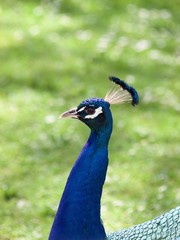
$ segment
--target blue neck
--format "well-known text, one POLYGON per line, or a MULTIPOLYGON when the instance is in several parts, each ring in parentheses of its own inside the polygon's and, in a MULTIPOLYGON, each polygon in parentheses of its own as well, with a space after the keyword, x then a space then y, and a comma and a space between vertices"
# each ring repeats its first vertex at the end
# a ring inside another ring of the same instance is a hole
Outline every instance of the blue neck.
POLYGON ((106 237, 105 231, 101 221, 100 214, 100 204, 102 192, 103 185, 105 180, 108 163, 108 144, 109 140, 112 130, 112 125, 97 131, 92 130, 90 136, 81 153, 70 173, 60 203, 50 234, 49 239, 50 240, 104 240, 106 237))

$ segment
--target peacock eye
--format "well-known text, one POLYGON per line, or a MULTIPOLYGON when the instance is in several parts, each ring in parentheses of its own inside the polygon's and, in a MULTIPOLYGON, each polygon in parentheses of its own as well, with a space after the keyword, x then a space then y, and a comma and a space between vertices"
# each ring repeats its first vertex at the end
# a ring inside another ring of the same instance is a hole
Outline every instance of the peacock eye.
POLYGON ((88 115, 91 115, 95 113, 95 109, 93 108, 86 108, 85 111, 88 115))

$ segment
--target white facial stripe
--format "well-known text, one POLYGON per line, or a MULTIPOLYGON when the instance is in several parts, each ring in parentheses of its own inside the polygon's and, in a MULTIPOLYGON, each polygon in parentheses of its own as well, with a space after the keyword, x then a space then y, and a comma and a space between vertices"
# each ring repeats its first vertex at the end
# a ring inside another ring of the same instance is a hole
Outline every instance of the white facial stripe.
POLYGON ((95 113, 94 114, 85 116, 85 119, 92 119, 96 118, 99 114, 103 113, 102 108, 103 107, 98 107, 100 108, 95 109, 95 113))
POLYGON ((86 107, 85 106, 81 108, 78 110, 78 113, 83 111, 86 107))

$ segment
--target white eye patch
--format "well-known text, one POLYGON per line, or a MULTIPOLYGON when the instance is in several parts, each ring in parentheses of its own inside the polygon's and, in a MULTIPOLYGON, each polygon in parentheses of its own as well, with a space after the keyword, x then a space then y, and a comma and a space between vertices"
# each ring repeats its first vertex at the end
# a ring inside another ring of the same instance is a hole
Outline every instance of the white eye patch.
POLYGON ((86 106, 83 107, 78 110, 78 113, 83 111, 86 107, 86 106))
POLYGON ((99 114, 103 113, 102 107, 98 107, 100 108, 95 109, 95 113, 90 115, 85 116, 85 119, 92 119, 96 118, 99 114))

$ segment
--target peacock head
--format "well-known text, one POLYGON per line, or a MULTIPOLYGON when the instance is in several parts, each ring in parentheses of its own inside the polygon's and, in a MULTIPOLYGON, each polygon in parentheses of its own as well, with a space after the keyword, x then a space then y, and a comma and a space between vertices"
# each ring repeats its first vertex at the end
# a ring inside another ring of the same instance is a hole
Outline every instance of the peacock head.
POLYGON ((100 98, 90 98, 85 100, 78 105, 78 107, 71 109, 68 111, 62 114, 61 117, 69 117, 73 118, 78 119, 83 122, 87 125, 92 129, 96 129, 96 130, 106 125, 107 125, 108 121, 111 116, 110 108, 110 104, 106 101, 100 98))
POLYGON ((97 130, 101 128, 107 128, 109 124, 110 126, 112 123, 112 118, 111 116, 110 105, 113 104, 128 102, 131 102, 134 107, 137 103, 138 105, 139 98, 137 93, 135 89, 132 87, 128 85, 123 81, 116 77, 109 77, 109 79, 118 85, 119 85, 117 90, 115 88, 108 92, 104 99, 98 98, 91 98, 87 99, 80 103, 78 107, 69 110, 63 113, 60 117, 63 118, 69 117, 71 118, 78 119, 83 122, 91 128, 97 130))

